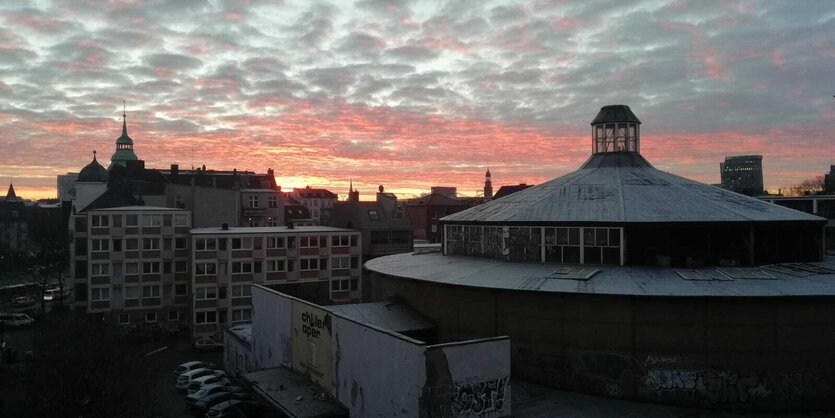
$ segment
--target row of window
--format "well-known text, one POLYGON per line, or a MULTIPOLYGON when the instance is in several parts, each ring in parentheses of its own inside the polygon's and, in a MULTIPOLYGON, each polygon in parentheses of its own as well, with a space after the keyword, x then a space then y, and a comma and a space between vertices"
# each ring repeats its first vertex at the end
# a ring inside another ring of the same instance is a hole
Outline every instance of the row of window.
MULTIPOLYGON (((255 237, 231 238, 230 246, 231 250, 274 249, 295 248, 296 236, 290 236, 286 237, 266 237, 266 246, 264 246, 264 237, 255 237)), ((195 250, 200 251, 205 251, 226 250, 227 239, 223 238, 197 238, 195 241, 195 250)), ((328 244, 328 236, 299 236, 299 248, 325 248, 328 244)), ((332 247, 346 247, 350 246, 355 247, 358 245, 358 235, 333 235, 330 240, 332 247)))
MULTIPOLYGON (((133 286, 125 286, 123 289, 123 298, 126 300, 132 300, 142 298, 160 298, 161 285, 135 285, 133 286)), ((111 296, 111 287, 92 287, 90 301, 109 301, 111 296)), ((187 296, 187 284, 176 284, 174 287, 174 296, 187 296)))
POLYGON ((186 237, 177 237, 172 239, 168 238, 164 239, 160 238, 144 238, 140 239, 136 238, 116 239, 91 239, 91 252, 106 252, 135 251, 140 249, 140 243, 142 250, 160 250, 161 246, 166 250, 177 249, 177 250, 186 249, 188 241, 186 237))
POLYGON ((91 277, 101 277, 108 276, 119 277, 131 275, 146 274, 158 274, 163 273, 167 274, 174 273, 188 273, 188 263, 185 259, 172 262, 149 261, 143 262, 112 263, 106 262, 92 262, 90 266, 90 273, 91 277))
POLYGON ((547 262, 577 264, 616 265, 622 264, 622 228, 592 227, 508 227, 447 225, 446 230, 445 254, 487 257, 516 262, 547 262))
MULTIPOLYGON (((194 291, 194 300, 203 300, 226 299, 227 295, 226 293, 227 287, 225 286, 195 286, 194 291)), ((231 298, 242 298, 251 297, 251 285, 247 284, 242 285, 231 285, 231 298)))
MULTIPOLYGON (((146 323, 153 323, 157 322, 157 312, 147 312, 144 317, 146 323)), ((179 311, 175 310, 169 310, 167 316, 169 321, 179 321, 179 311)), ((130 314, 119 314, 119 325, 126 325, 130 324, 130 314)))
MULTIPOLYGON (((199 311, 194 313, 194 324, 200 325, 205 324, 214 324, 218 323, 218 311, 199 311)), ((242 309, 232 309, 231 321, 236 322, 251 321, 252 317, 252 308, 244 308, 242 309)))
MULTIPOLYGON (((260 208, 260 196, 249 196, 249 207, 254 209, 260 208)), ((278 200, 277 196, 268 196, 268 208, 278 208, 278 200)))
MULTIPOLYGON (((354 269, 359 268, 359 258, 346 256, 343 257, 337 256, 332 257, 316 258, 284 259, 260 261, 234 261, 230 263, 230 268, 231 274, 244 274, 268 272, 290 272, 294 271, 297 260, 300 271, 321 270, 328 270, 329 259, 330 261, 331 270, 347 269, 352 268, 354 269)), ((226 263, 210 262, 196 262, 194 271, 195 276, 212 276, 217 275, 220 270, 220 274, 225 274, 226 263)))
POLYGON ((142 227, 176 226, 183 227, 188 227, 188 219, 186 214, 176 214, 172 215, 166 214, 148 214, 142 215, 131 214, 127 215, 91 215, 91 227, 120 227, 124 225, 126 227, 135 227, 140 226, 140 219, 142 227))

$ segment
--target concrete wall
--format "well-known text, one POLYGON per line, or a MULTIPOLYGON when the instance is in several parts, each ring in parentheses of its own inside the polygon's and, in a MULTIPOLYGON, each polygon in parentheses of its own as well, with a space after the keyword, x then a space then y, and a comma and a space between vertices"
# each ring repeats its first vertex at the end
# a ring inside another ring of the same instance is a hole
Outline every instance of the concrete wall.
POLYGON ((506 337, 486 340, 430 346, 400 334, 360 323, 325 311, 316 305, 278 293, 255 284, 252 289, 253 305, 253 351, 256 369, 270 368, 285 364, 306 375, 349 409, 351 417, 448 417, 467 416, 500 417, 510 415, 510 343, 506 337))
POLYGON ((757 410, 803 410, 835 407, 835 298, 817 297, 737 298, 689 298, 610 296, 497 290, 436 284, 384 276, 374 273, 375 301, 396 295, 438 325, 439 338, 449 340, 508 335, 512 341, 511 360, 514 377, 553 387, 612 397, 699 407, 757 410))
POLYGON ((254 360, 252 354, 252 346, 248 344, 237 337, 231 331, 226 331, 224 338, 224 369, 230 376, 238 376, 256 370, 254 366, 254 360))

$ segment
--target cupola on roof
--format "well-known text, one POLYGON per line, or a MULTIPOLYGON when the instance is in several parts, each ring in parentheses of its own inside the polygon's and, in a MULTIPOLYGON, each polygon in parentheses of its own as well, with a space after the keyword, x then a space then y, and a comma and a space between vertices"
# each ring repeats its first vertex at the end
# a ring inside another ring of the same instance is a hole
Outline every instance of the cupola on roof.
POLYGON ((93 160, 80 171, 77 181, 80 182, 108 182, 108 171, 96 160, 96 151, 94 151, 93 160))
POLYGON ((133 141, 129 136, 127 132, 126 121, 126 115, 123 111, 123 119, 122 134, 116 141, 116 150, 111 158, 111 166, 118 165, 125 166, 127 161, 136 161, 138 158, 133 149, 133 141))

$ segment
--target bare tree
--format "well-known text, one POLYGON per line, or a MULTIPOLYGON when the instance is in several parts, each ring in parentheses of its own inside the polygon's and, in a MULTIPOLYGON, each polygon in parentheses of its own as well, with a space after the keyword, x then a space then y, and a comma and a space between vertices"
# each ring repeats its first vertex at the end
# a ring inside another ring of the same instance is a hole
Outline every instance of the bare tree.
POLYGON ((801 182, 789 187, 788 194, 794 196, 799 196, 811 194, 821 192, 824 190, 824 176, 816 176, 816 177, 803 180, 801 182))

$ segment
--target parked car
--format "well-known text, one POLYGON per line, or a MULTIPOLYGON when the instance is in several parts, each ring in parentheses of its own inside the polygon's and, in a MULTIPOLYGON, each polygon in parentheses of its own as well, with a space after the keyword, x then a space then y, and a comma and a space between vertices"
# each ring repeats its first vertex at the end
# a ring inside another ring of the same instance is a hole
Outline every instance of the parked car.
POLYGON ((4 313, 0 315, 0 321, 4 325, 10 327, 20 327, 32 325, 35 320, 26 314, 22 313, 4 313))
POLYGON ((206 397, 217 393, 224 392, 241 393, 247 391, 243 387, 237 386, 228 386, 221 384, 214 384, 205 386, 201 389, 194 393, 186 396, 186 404, 192 404, 201 399, 206 397))
POLYGON ((180 375, 186 372, 202 368, 212 369, 217 367, 213 363, 209 363, 200 361, 190 361, 179 365, 176 367, 174 372, 176 375, 180 375))
POLYGON ((194 351, 219 351, 223 350, 223 342, 217 342, 210 337, 206 336, 198 336, 195 340, 193 346, 194 351))
POLYGON ((35 301, 31 296, 18 296, 18 297, 13 298, 12 303, 14 307, 24 307, 34 305, 35 301))
POLYGON ((219 403, 209 409, 204 417, 209 418, 230 418, 232 417, 243 418, 256 416, 262 409, 260 404, 250 400, 245 401, 233 399, 219 403))
POLYGON ((216 376, 225 377, 226 375, 224 371, 204 368, 200 368, 186 372, 177 377, 175 388, 179 390, 186 390, 192 382, 193 383, 196 379, 208 376, 216 376))
POLYGON ((57 288, 51 288, 46 290, 43 295, 43 299, 47 301, 57 300, 61 300, 67 297, 72 293, 69 287, 65 287, 63 293, 60 288, 56 287, 57 288))
POLYGON ((195 393, 204 387, 209 385, 216 384, 220 384, 229 385, 229 380, 224 376, 212 375, 208 375, 196 378, 187 386, 187 393, 191 394, 195 393))
POLYGON ((244 400, 251 399, 253 396, 245 392, 219 392, 201 399, 192 404, 188 405, 191 412, 197 415, 203 415, 212 407, 222 402, 233 400, 244 400))

